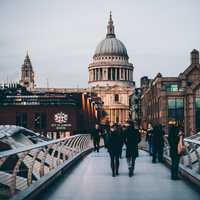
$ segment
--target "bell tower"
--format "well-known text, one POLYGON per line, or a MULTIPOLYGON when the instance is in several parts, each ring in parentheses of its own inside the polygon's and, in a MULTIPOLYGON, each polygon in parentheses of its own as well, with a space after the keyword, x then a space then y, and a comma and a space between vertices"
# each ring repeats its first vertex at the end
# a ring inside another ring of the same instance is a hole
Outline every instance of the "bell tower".
POLYGON ((32 64, 30 58, 28 54, 28 51, 24 60, 24 63, 21 68, 21 80, 19 82, 21 85, 25 87, 29 90, 33 89, 35 86, 34 76, 34 72, 32 66, 32 64))

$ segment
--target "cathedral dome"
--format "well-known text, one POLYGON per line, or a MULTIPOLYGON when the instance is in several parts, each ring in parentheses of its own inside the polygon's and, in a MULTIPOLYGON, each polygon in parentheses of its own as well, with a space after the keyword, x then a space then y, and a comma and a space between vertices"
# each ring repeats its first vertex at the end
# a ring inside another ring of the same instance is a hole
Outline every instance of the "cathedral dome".
POLYGON ((106 37, 105 39, 100 42, 96 48, 94 56, 95 56, 112 55, 128 57, 127 51, 125 46, 121 41, 114 37, 106 37))
POLYGON ((109 55, 122 56, 128 58, 128 56, 127 51, 125 46, 120 40, 116 38, 114 31, 114 27, 111 13, 110 16, 110 17, 108 22, 106 38, 99 43, 96 48, 94 55, 94 57, 101 56, 109 55))

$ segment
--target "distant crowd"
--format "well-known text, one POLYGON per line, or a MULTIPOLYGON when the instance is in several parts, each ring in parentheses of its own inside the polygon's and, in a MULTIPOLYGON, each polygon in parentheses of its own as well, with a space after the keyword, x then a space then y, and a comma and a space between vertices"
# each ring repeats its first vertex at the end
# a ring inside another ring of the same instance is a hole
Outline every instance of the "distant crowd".
MULTIPOLYGON (((110 123, 103 124, 105 125, 96 124, 94 129, 91 132, 91 138, 93 141, 94 151, 99 152, 100 146, 100 138, 103 138, 104 147, 107 148, 108 152, 110 156, 110 163, 112 172, 112 176, 114 177, 119 175, 119 170, 120 158, 122 158, 122 151, 124 144, 126 147, 126 157, 128 168, 128 173, 130 178, 134 175, 135 163, 136 159, 139 155, 138 149, 138 145, 141 140, 141 135, 138 129, 134 125, 134 121, 128 121, 126 125, 121 126, 121 125, 116 123, 110 127, 110 123)), ((175 180, 179 179, 178 172, 178 168, 181 156, 184 152, 184 145, 183 140, 184 134, 182 126, 178 126, 175 122, 170 124, 169 125, 168 141, 170 148, 170 154, 172 163, 171 170, 171 179, 175 180)), ((163 156, 165 133, 161 124, 154 124, 156 125, 149 124, 146 133, 145 140, 148 145, 148 151, 152 159, 152 164, 157 162, 163 163, 164 161, 163 156)))

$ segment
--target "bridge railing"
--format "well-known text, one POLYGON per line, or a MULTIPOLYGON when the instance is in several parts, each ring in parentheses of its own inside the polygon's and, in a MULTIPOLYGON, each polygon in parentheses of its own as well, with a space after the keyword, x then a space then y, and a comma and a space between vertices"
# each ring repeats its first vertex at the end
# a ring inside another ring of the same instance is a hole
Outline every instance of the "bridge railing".
MULTIPOLYGON (((186 148, 185 153, 181 158, 180 162, 180 166, 179 168, 182 174, 183 175, 188 178, 193 182, 199 186, 200 186, 200 133, 198 133, 196 134, 191 136, 184 139, 184 143, 186 148)), ((170 149, 167 138, 166 136, 165 138, 164 157, 170 166, 171 165, 170 150, 170 149)))
POLYGON ((43 142, 25 147, 21 147, 13 150, 4 151, 0 152, 0 199, 6 199, 12 197, 28 188, 39 180, 58 168, 64 166, 66 162, 68 162, 79 154, 88 150, 91 149, 90 136, 86 134, 84 135, 78 135, 72 136, 68 138, 55 140, 51 141, 43 142))
MULTIPOLYGON (((194 135, 184 139, 184 143, 186 148, 185 155, 181 156, 181 160, 180 163, 185 167, 191 170, 192 170, 197 173, 200 174, 200 133, 198 133, 194 135)), ((169 150, 170 150, 168 142, 167 137, 165 139, 165 143, 164 154, 166 157, 170 157, 170 153, 169 150)))

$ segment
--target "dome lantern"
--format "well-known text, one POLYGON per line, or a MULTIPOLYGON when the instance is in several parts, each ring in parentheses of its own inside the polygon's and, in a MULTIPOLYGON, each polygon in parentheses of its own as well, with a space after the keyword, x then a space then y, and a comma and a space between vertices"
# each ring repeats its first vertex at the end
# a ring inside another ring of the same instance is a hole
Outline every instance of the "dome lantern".
POLYGON ((112 14, 110 10, 109 22, 108 20, 107 31, 106 38, 115 38, 114 27, 112 18, 112 14))
POLYGON ((112 17, 111 11, 110 14, 107 27, 107 31, 106 38, 104 39, 97 45, 93 58, 100 56, 118 56, 123 57, 127 59, 129 58, 127 52, 125 45, 118 39, 117 39, 115 35, 113 22, 112 17))

